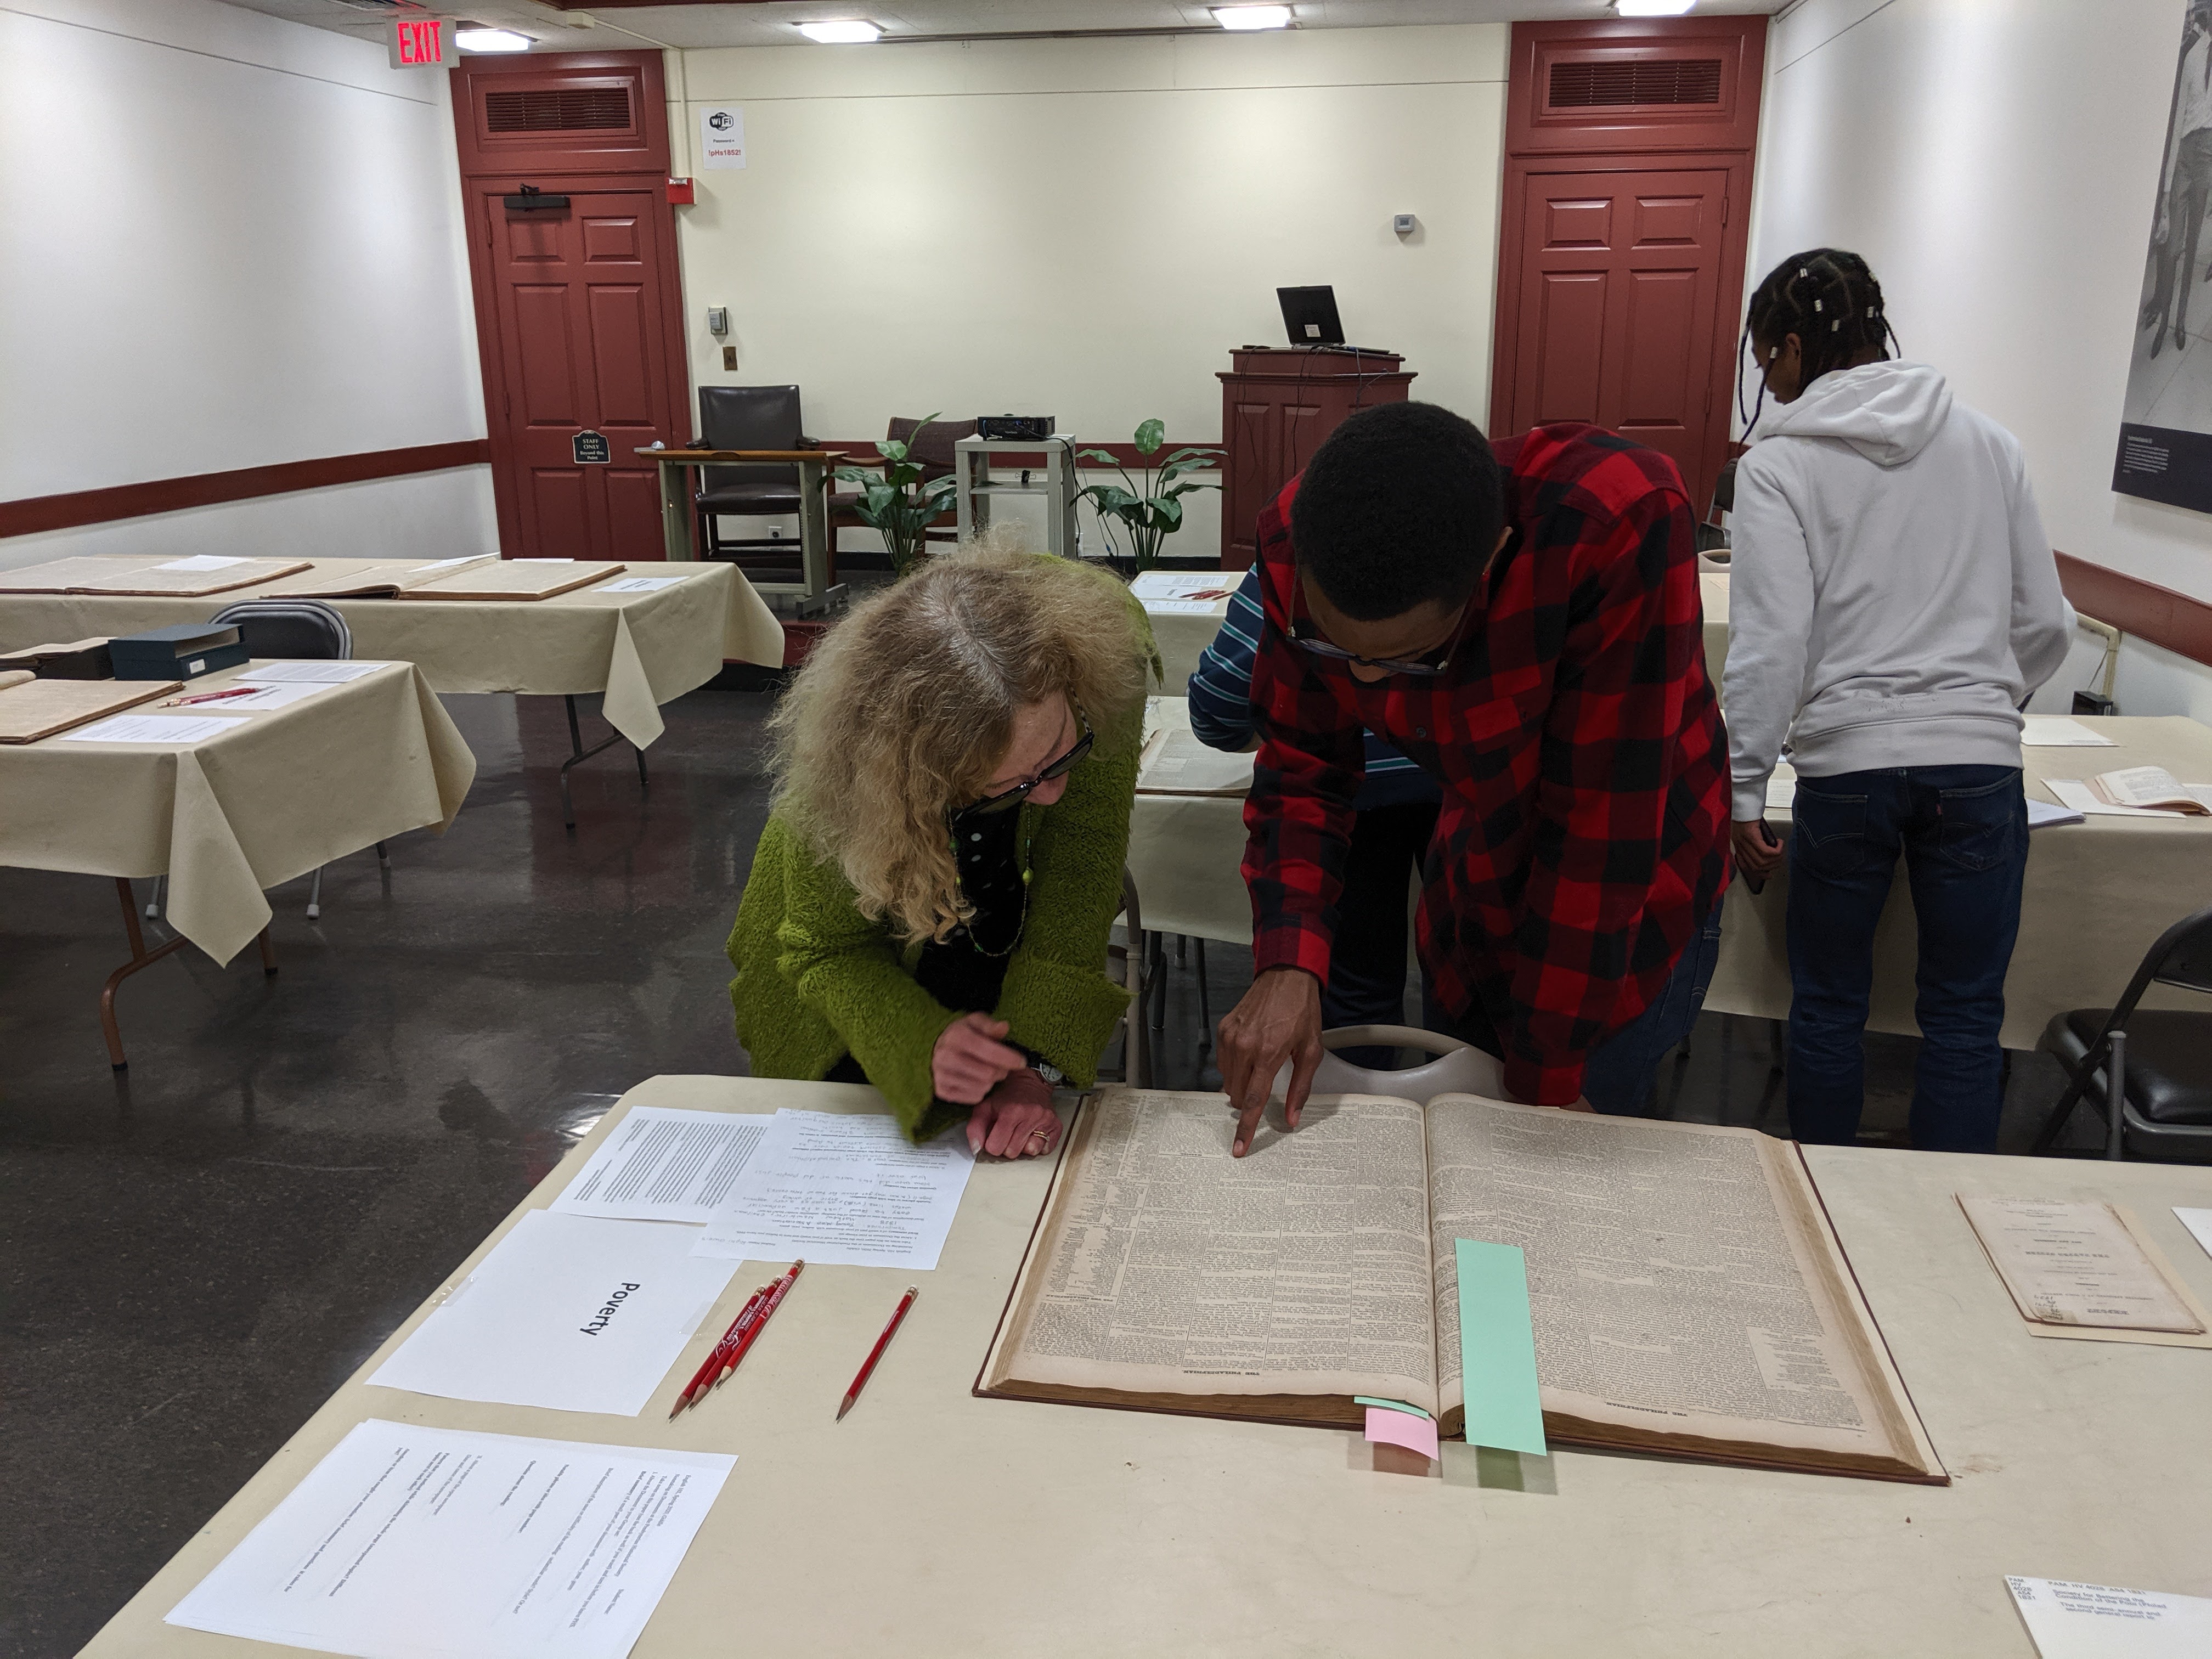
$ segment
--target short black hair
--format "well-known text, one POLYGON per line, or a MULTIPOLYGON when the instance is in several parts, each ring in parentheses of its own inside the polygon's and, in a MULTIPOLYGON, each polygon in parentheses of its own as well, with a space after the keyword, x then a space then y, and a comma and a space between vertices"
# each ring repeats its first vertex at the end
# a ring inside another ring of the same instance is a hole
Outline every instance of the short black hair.
POLYGON ((1497 459, 1480 429, 1441 405, 1407 401, 1381 404, 1352 414, 1322 442, 1304 470, 1291 505, 1291 526, 1296 557, 1332 605, 1355 621, 1377 621, 1401 616, 1429 600, 1449 609, 1466 603, 1486 567, 1504 519, 1502 483, 1497 459))

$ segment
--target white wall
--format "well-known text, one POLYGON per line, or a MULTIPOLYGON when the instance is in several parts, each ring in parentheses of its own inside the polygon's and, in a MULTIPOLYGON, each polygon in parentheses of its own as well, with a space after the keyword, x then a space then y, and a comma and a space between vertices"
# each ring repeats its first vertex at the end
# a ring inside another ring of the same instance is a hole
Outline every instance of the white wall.
MULTIPOLYGON (((1748 289, 1770 266, 1804 246, 1841 246, 1864 253, 1881 278, 1905 356, 1942 368, 1959 393, 2021 436, 2051 540, 2066 552, 2201 599, 2212 599, 2212 517, 2117 495, 2110 488, 2185 0, 1804 0, 1778 19, 1771 36, 1748 289)), ((2124 713, 2190 713, 2212 707, 2212 671, 2132 640, 2124 646, 2114 690, 2124 713)))
MULTIPOLYGON (((0 499, 37 496, 210 471, 483 437, 485 432, 445 76, 389 69, 381 46, 204 0, 8 0, 0 19, 0 499)), ((474 552, 496 546, 488 468, 476 466, 0 541, 0 568, 78 552, 169 551, 474 552)))
MULTIPOLYGON (((1282 342, 1277 285, 1333 283, 1352 340, 1405 353, 1418 396, 1486 420, 1508 27, 1487 25, 1042 43, 732 49, 671 54, 676 164, 698 179, 698 204, 679 210, 690 346, 697 384, 798 382, 811 432, 834 438, 878 437, 891 415, 1048 412, 1085 440, 1127 441, 1140 419, 1163 417, 1172 440, 1220 437, 1220 371, 1238 343, 1282 342), (750 166, 708 173, 689 161, 702 104, 743 105, 750 166), (726 374, 703 311, 727 305, 740 367, 726 374), (1402 243, 1389 224, 1395 212, 1417 213, 1422 228, 1402 243)), ((1198 495, 1171 554, 1211 554, 1218 548, 1218 496, 1198 495)))

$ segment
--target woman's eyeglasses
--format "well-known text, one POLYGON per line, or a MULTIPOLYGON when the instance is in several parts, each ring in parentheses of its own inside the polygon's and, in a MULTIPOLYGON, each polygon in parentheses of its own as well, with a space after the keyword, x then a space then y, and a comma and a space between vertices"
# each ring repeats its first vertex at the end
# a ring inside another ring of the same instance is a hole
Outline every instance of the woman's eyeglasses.
POLYGON ((1050 762, 1036 774, 1008 791, 982 798, 963 811, 969 812, 991 813, 1007 810, 1021 804, 1042 785, 1066 776, 1093 747, 1094 737, 1079 709, 1077 715, 1084 732, 1069 750, 1050 762))

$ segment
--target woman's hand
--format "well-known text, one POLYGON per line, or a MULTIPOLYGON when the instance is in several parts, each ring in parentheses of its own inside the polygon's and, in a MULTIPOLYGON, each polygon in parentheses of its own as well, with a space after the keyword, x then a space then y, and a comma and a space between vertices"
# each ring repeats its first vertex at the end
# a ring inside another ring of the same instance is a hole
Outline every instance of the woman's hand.
POLYGON ((972 1152, 1012 1159, 1048 1153, 1056 1145, 1062 1128, 1051 1103, 1051 1088, 1036 1072, 1025 1066, 1002 1079, 973 1110, 966 1132, 972 1152))
POLYGON ((945 1029, 933 1049, 931 1069, 933 1091, 939 1099, 957 1103, 981 1103, 1000 1079, 1027 1066, 1024 1054, 1000 1041, 1009 1030, 1006 1024, 972 1012, 945 1029))

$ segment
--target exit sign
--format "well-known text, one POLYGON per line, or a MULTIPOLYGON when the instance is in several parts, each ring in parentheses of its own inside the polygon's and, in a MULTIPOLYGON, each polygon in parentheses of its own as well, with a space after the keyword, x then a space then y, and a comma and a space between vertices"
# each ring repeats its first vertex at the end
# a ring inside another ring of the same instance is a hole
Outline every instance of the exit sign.
POLYGON ((432 17, 394 19, 390 24, 387 42, 390 65, 394 68, 441 67, 447 64, 447 35, 446 20, 432 17))

